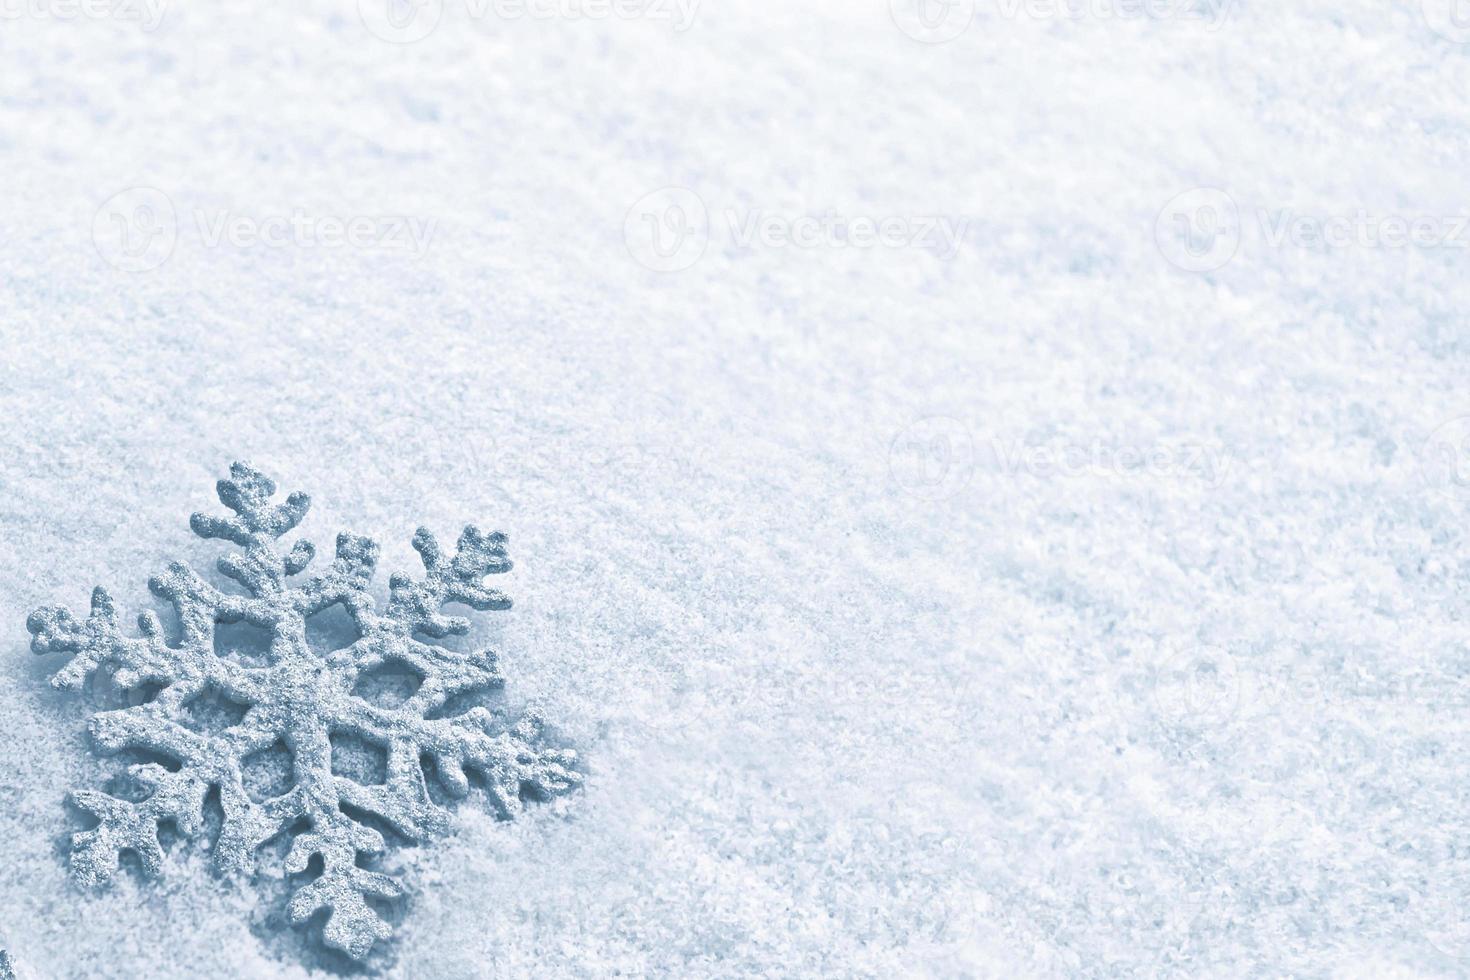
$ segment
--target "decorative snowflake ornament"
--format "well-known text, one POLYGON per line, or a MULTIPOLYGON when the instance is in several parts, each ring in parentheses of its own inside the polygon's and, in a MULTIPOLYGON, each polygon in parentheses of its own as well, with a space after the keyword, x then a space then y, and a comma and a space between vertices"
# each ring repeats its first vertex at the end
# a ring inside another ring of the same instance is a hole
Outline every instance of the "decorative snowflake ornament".
POLYGON ((446 718, 448 699, 504 685, 493 652, 460 653, 418 640, 467 633, 469 621, 441 613, 451 601, 479 610, 508 609, 511 600, 483 584, 487 575, 509 571, 504 535, 466 526, 453 556, 446 556, 430 532, 420 527, 412 542, 427 569, 421 582, 401 573, 390 576, 387 609, 378 613, 367 589, 379 555, 375 541, 346 533, 337 536, 335 561, 324 572, 294 585, 287 582, 310 564, 315 549, 302 539, 282 554, 275 541, 302 521, 310 499, 300 491, 274 504, 275 483, 245 463, 235 463, 217 493, 234 517, 191 516, 191 527, 200 537, 225 539, 242 549, 218 560, 220 572, 242 585, 247 595, 222 592, 180 562, 149 581, 150 589, 175 607, 183 636, 171 646, 154 612, 139 616, 140 638, 123 635, 109 593, 97 587, 86 623, 61 608, 41 608, 27 619, 35 653, 69 652, 73 656, 51 679, 57 688, 75 690, 105 669, 121 689, 158 692, 147 702, 94 715, 89 729, 101 750, 142 749, 169 762, 131 765, 127 771, 140 790, 137 801, 87 789, 72 794, 76 805, 99 820, 96 827, 73 836, 71 869, 82 884, 103 885, 114 876, 122 851, 134 851, 149 876, 162 870, 159 825, 171 823, 187 838, 204 834, 206 795, 215 787, 224 814, 213 856, 221 873, 252 874, 257 848, 282 834, 291 838, 286 870, 305 873, 319 854, 321 873, 294 891, 287 913, 298 924, 326 909, 325 943, 359 960, 391 932, 368 900, 397 898, 403 891, 394 878, 359 867, 359 857, 382 852, 386 840, 370 823, 381 820, 409 841, 422 842, 446 829, 448 813, 429 797, 426 767, 453 798, 467 795, 471 773, 481 777, 502 816, 515 816, 523 798, 546 799, 578 786, 575 752, 546 745, 534 715, 511 726, 482 706, 446 718), (283 745, 290 752, 293 785, 269 799, 248 791, 241 765, 249 756, 283 745), (386 776, 372 786, 333 771, 333 741, 340 738, 361 740, 386 753, 386 776), (255 667, 216 652, 215 627, 244 621, 270 632, 267 662, 255 667), (346 609, 361 636, 349 646, 324 654, 307 645, 306 619, 338 603, 346 609), (388 667, 422 679, 415 691, 394 707, 360 696, 359 680, 388 667), (189 723, 191 707, 205 698, 222 699, 240 710, 229 726, 211 733, 189 723))

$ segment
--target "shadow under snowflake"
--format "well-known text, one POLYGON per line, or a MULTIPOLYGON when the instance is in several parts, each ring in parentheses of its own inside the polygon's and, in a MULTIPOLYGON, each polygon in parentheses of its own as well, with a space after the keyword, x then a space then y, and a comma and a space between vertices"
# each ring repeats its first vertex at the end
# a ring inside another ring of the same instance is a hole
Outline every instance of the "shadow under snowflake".
POLYGON ((286 583, 314 559, 314 546, 301 539, 283 554, 275 542, 304 519, 310 499, 300 491, 274 504, 275 482, 239 461, 216 489, 234 517, 191 516, 191 528, 201 537, 229 541, 243 550, 218 559, 218 570, 244 587, 246 595, 222 592, 180 562, 149 581, 150 590, 173 605, 182 629, 178 643, 170 645, 157 615, 146 611, 137 620, 142 637, 123 636, 111 596, 97 588, 85 623, 58 606, 36 610, 26 621, 36 654, 73 654, 51 679, 58 689, 79 690, 102 671, 122 690, 147 689, 148 701, 93 715, 89 731, 102 751, 140 753, 147 760, 127 767, 135 791, 121 795, 79 789, 69 799, 98 823, 71 838, 71 872, 83 885, 106 885, 126 853, 135 856, 145 875, 159 875, 165 857, 159 834, 198 838, 219 826, 213 861, 222 875, 251 876, 263 844, 282 848, 292 888, 286 916, 297 926, 325 914, 322 940, 358 961, 392 931, 378 908, 404 894, 395 878, 369 868, 391 838, 418 844, 447 830, 446 803, 467 796, 473 776, 503 818, 515 817, 526 799, 548 800, 580 785, 575 751, 551 746, 535 713, 513 721, 483 705, 450 715, 445 706, 504 685, 492 651, 462 653, 422 641, 467 633, 469 620, 442 614, 446 602, 483 610, 506 610, 511 600, 483 584, 487 575, 509 571, 504 535, 466 526, 451 557, 423 527, 412 538, 427 571, 420 582, 398 572, 390 577, 387 609, 378 614, 368 588, 380 552, 374 540, 342 532, 331 567, 296 586, 286 583), (333 606, 346 610, 355 640, 341 645, 308 642, 307 620, 333 606), (232 656, 236 643, 217 645, 217 633, 243 624, 262 632, 269 645, 254 657, 232 656))

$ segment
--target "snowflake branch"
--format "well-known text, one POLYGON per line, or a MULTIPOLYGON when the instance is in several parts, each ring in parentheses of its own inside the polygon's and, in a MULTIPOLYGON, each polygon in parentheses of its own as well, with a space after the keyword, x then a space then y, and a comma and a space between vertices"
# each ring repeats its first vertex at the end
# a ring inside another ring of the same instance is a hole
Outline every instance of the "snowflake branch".
POLYGON ((231 466, 232 479, 217 482, 217 491, 220 501, 236 513, 235 517, 216 517, 197 512, 190 516, 190 526, 202 538, 228 540, 244 548, 246 552, 220 558, 216 564, 221 573, 239 582, 257 596, 278 594, 283 587, 283 579, 304 569, 314 557, 314 548, 309 541, 299 540, 284 557, 278 553, 273 541, 297 526, 309 511, 310 497, 302 492, 294 492, 281 504, 270 503, 276 489, 275 482, 245 463, 237 462, 231 466))
POLYGON ((50 680, 57 689, 76 690, 96 671, 104 667, 112 668, 115 682, 122 688, 129 689, 144 681, 167 683, 176 677, 183 659, 164 643, 161 624, 153 613, 147 611, 137 619, 142 638, 128 638, 119 631, 115 603, 105 589, 98 587, 92 593, 90 614, 85 623, 79 622, 65 607, 46 607, 35 611, 27 618, 27 628, 33 636, 31 646, 34 653, 42 655, 59 651, 75 654, 50 680))
POLYGON ((312 856, 319 854, 323 857, 323 874, 297 891, 289 903, 288 914, 293 923, 302 924, 323 908, 330 914, 322 935, 326 944, 356 958, 365 956, 375 941, 389 937, 391 929, 366 902, 367 897, 394 899, 402 896, 402 888, 392 878, 357 867, 357 853, 379 853, 384 845, 381 835, 336 813, 313 820, 313 830, 296 837, 286 859, 287 870, 296 873, 306 871, 312 856))
POLYGON ((418 528, 412 543, 420 555, 427 572, 424 582, 416 583, 405 573, 395 573, 390 579, 390 601, 387 616, 405 624, 410 632, 417 631, 436 638, 467 633, 470 624, 465 618, 441 616, 440 609, 447 602, 460 602, 478 610, 509 609, 512 603, 504 593, 483 586, 484 576, 510 571, 512 564, 505 551, 506 536, 500 532, 485 533, 471 524, 461 533, 453 559, 446 560, 435 538, 427 528, 418 528))
POLYGON ((216 488, 220 500, 238 516, 221 518, 198 513, 192 514, 190 523, 195 533, 204 538, 223 538, 242 546, 255 544, 268 545, 271 539, 278 538, 298 525, 305 516, 310 506, 310 496, 300 491, 291 493, 283 504, 272 504, 271 500, 277 489, 275 482, 247 463, 237 462, 231 465, 231 479, 218 481, 216 488))
POLYGON ((159 825, 166 821, 173 821, 183 835, 196 835, 202 827, 204 798, 209 784, 186 772, 172 772, 157 764, 142 764, 129 767, 131 777, 154 791, 144 800, 136 803, 91 790, 76 791, 71 796, 73 804, 99 818, 98 827, 72 835, 71 871, 80 883, 90 886, 106 885, 116 873, 121 852, 130 850, 137 854, 146 873, 153 877, 161 873, 163 854, 158 838, 159 825))

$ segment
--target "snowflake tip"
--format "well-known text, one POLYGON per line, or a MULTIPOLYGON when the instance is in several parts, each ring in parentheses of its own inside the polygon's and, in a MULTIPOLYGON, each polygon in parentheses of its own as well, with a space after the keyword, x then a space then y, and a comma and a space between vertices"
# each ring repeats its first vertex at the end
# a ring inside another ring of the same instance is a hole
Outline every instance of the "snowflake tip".
POLYGON ((313 559, 315 555, 314 545, 304 539, 297 541, 283 561, 284 569, 288 575, 294 575, 305 569, 313 559))
POLYGON ((94 614, 98 614, 109 619, 115 618, 115 604, 109 593, 103 587, 99 586, 94 588, 90 598, 91 609, 94 614))
POLYGON ((201 537, 226 539, 238 544, 247 545, 260 536, 278 537, 297 525, 305 517, 310 505, 310 496, 300 491, 291 493, 283 504, 273 505, 270 501, 276 490, 275 482, 246 463, 237 462, 231 466, 231 478, 217 482, 216 489, 220 501, 238 516, 219 519, 199 512, 190 517, 191 528, 201 537))
POLYGON ((295 894, 288 906, 288 915, 293 923, 302 924, 322 908, 328 910, 329 916, 323 932, 323 940, 328 946, 341 950, 356 959, 365 957, 374 943, 389 936, 392 930, 364 900, 363 895, 386 898, 397 898, 402 890, 388 877, 356 868, 350 868, 344 872, 326 875, 310 883, 295 894))
POLYGON ((147 638, 154 638, 162 635, 162 625, 156 613, 151 610, 147 610, 139 614, 137 621, 139 631, 147 638))
POLYGON ((463 530, 457 544, 457 553, 451 567, 457 576, 467 581, 476 581, 488 574, 501 574, 511 570, 513 565, 504 548, 508 538, 501 532, 484 533, 474 525, 468 525, 463 530))
POLYGON ((231 478, 217 481, 216 488, 220 501, 238 512, 267 501, 276 493, 277 485, 274 480, 245 461, 236 461, 231 464, 231 478))
POLYGON ((343 531, 337 536, 335 552, 339 566, 357 581, 365 581, 370 578, 376 567, 380 549, 376 541, 369 537, 354 534, 343 531))
POLYGON ((453 797, 457 799, 464 798, 469 792, 469 782, 468 777, 459 761, 449 756, 435 756, 435 770, 446 791, 453 797))
POLYGON ((33 652, 39 655, 55 652, 80 650, 83 630, 81 625, 65 607, 45 607, 32 612, 27 619, 27 627, 33 636, 31 645, 33 652))

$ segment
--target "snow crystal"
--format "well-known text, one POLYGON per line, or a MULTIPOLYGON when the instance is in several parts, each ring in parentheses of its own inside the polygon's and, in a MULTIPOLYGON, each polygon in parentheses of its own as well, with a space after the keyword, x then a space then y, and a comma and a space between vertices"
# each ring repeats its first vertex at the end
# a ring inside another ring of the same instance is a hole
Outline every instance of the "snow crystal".
POLYGON ((343 532, 336 540, 336 559, 326 571, 294 587, 286 581, 307 568, 315 551, 303 538, 282 554, 274 542, 303 520, 311 501, 301 492, 274 504, 275 483, 249 465, 236 462, 217 492, 235 516, 192 515, 191 526, 200 537, 229 541, 243 550, 218 559, 218 570, 244 588, 245 596, 221 591, 179 562, 149 582, 152 592, 174 605, 182 629, 179 644, 170 644, 156 613, 139 616, 140 638, 124 636, 110 594, 98 587, 85 623, 58 606, 39 609, 27 619, 36 654, 71 653, 51 682, 60 689, 78 690, 98 671, 108 670, 121 690, 159 688, 145 702, 94 716, 90 731, 101 750, 143 749, 160 757, 127 769, 147 793, 137 801, 87 789, 73 793, 73 802, 100 822, 73 838, 71 866, 76 879, 91 886, 110 882, 122 851, 134 851, 148 875, 160 874, 165 858, 158 831, 168 822, 190 838, 204 831, 206 795, 217 790, 224 816, 214 854, 220 872, 249 875, 257 848, 284 833, 292 836, 286 869, 302 874, 316 855, 323 860, 320 874, 300 885, 289 904, 290 919, 299 924, 325 909, 324 942, 359 959, 391 931, 369 902, 402 896, 397 880, 359 866, 359 856, 381 853, 386 844, 372 817, 414 842, 445 830, 444 810, 430 796, 425 763, 452 797, 466 796, 472 773, 482 775, 500 812, 513 817, 526 795, 546 799, 579 784, 574 751, 546 746, 535 715, 509 726, 483 705, 450 717, 439 716, 450 699, 503 686, 493 652, 458 653, 416 639, 415 634, 437 639, 468 632, 468 620, 443 614, 443 605, 456 602, 478 610, 506 609, 511 600, 482 581, 510 569, 505 536, 467 525, 450 556, 425 528, 412 539, 427 571, 422 581, 394 573, 386 610, 379 614, 367 589, 380 553, 374 540, 343 532), (270 631, 267 664, 250 667, 216 651, 216 632, 221 624, 243 623, 270 631), (325 655, 307 644, 307 619, 339 604, 350 613, 360 638, 325 655), (289 787, 262 799, 247 788, 246 762, 281 744, 289 755, 289 787), (358 781, 337 772, 333 764, 339 739, 378 746, 387 759, 384 773, 358 781), (368 700, 359 683, 389 664, 420 679, 411 695, 394 707, 368 700))

